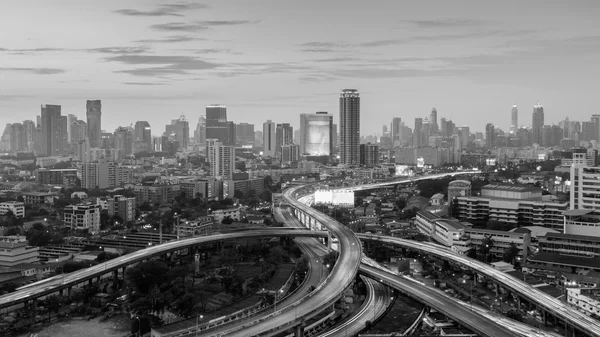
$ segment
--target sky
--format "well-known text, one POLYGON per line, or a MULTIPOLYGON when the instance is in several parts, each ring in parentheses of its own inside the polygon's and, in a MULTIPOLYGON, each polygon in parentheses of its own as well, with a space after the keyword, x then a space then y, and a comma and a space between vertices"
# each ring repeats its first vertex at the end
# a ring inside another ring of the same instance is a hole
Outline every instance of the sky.
POLYGON ((481 131, 490 122, 508 131, 512 104, 519 106, 519 125, 530 125, 533 107, 538 101, 544 106, 546 125, 566 119, 587 121, 595 111, 600 79, 600 5, 597 0, 558 1, 554 0, 450 1, 266 0, 191 1, 187 2, 148 0, 3 0, 0 15, 0 124, 36 119, 42 104, 60 104, 63 115, 74 114, 85 121, 85 104, 88 99, 102 99, 102 128, 111 131, 144 119, 152 125, 153 134, 160 135, 169 121, 185 114, 192 130, 208 104, 226 104, 229 121, 255 123, 255 130, 262 130, 262 123, 268 119, 278 123, 289 122, 298 127, 300 113, 330 111, 338 124, 339 94, 345 88, 359 89, 361 97, 361 134, 380 134, 383 126, 398 116, 411 128, 415 117, 427 117, 434 106, 439 116, 481 131))

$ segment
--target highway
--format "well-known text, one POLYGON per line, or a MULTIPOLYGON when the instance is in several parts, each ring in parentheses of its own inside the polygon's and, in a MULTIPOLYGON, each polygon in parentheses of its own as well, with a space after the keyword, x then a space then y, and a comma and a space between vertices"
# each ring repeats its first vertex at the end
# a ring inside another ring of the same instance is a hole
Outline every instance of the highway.
POLYGON ((409 248, 440 257, 451 261, 456 262, 492 279, 504 287, 516 293, 543 308, 563 320, 568 320, 569 325, 575 326, 580 330, 590 336, 600 336, 600 322, 570 307, 565 303, 512 276, 493 268, 489 265, 474 259, 453 252, 446 248, 434 244, 414 241, 391 237, 366 234, 355 234, 361 239, 380 241, 384 243, 409 248))
POLYGON ((172 241, 158 245, 152 246, 91 267, 79 270, 68 274, 60 275, 25 286, 20 288, 16 291, 2 296, 0 296, 0 308, 4 308, 42 296, 54 293, 60 290, 68 287, 105 274, 131 264, 146 260, 154 256, 160 255, 179 250, 196 245, 208 243, 216 241, 221 241, 249 237, 268 237, 287 236, 291 237, 314 236, 322 236, 327 234, 308 230, 292 230, 283 228, 281 229, 273 229, 255 230, 247 232, 238 232, 223 234, 190 238, 177 241, 172 241))

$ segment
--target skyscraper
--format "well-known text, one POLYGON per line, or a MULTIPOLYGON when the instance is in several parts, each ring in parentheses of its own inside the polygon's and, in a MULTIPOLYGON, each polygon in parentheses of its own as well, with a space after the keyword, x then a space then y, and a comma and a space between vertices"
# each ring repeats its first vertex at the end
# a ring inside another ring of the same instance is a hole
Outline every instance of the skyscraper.
POLYGON ((511 135, 516 136, 516 134, 518 127, 518 109, 516 105, 513 105, 511 112, 511 122, 510 131, 509 131, 511 135))
POLYGON ((52 156, 63 154, 66 148, 68 132, 67 131, 67 120, 66 116, 61 116, 61 105, 41 105, 41 155, 52 156))
POLYGON ((544 111, 542 105, 538 102, 534 107, 532 117, 532 143, 542 144, 542 131, 544 124, 544 111))
POLYGON ((215 139, 207 139, 206 144, 207 148, 206 150, 207 156, 210 166, 210 175, 216 177, 221 177, 223 180, 232 179, 235 168, 235 151, 233 146, 225 145, 215 139))
POLYGON ((354 89, 344 89, 340 96, 340 142, 339 146, 340 156, 340 163, 347 165, 359 165, 360 128, 360 99, 358 90, 354 89))
POLYGON ((281 157, 281 147, 285 145, 289 145, 293 143, 293 130, 292 126, 288 123, 281 124, 276 124, 276 152, 279 158, 281 157))
MULTIPOLYGON (((72 114, 68 114, 67 117, 67 134, 68 143, 71 144, 72 132, 71 127, 72 123, 76 121, 77 119, 76 115, 72 114)), ((86 132, 87 134, 87 129, 86 132)))
POLYGON ((301 155, 322 156, 328 156, 333 154, 334 137, 333 130, 333 116, 328 114, 327 112, 319 112, 312 114, 300 114, 300 130, 299 139, 300 153, 301 155))
POLYGON ((204 116, 200 116, 200 117, 197 124, 196 129, 194 133, 194 142, 198 144, 205 144, 206 140, 206 117, 204 116))
POLYGON ((118 155, 119 159, 122 159, 129 155, 133 154, 133 135, 132 131, 128 128, 124 127, 120 127, 115 130, 114 137, 114 147, 117 152, 118 150, 118 155))
POLYGON ((488 123, 487 125, 486 123, 486 144, 489 149, 494 148, 496 145, 496 138, 495 127, 492 123, 488 123))
POLYGON ((422 130, 423 126, 423 119, 421 118, 415 118, 415 123, 413 135, 413 147, 417 148, 421 147, 423 138, 422 130))
POLYGON ((391 140, 394 147, 399 146, 403 138, 402 135, 402 131, 401 118, 397 117, 392 118, 391 127, 391 140))
POLYGON ((237 144, 244 146, 253 145, 254 143, 254 124, 242 123, 238 123, 235 128, 236 132, 236 140, 237 144))
POLYGON ((134 146, 134 153, 144 151, 152 152, 152 142, 151 129, 150 124, 146 121, 137 121, 135 125, 133 138, 134 146))
POLYGON ((430 127, 430 133, 432 133, 437 132, 439 128, 438 125, 437 118, 438 116, 436 108, 434 107, 431 112, 430 115, 429 119, 430 127))
POLYGON ((165 135, 173 141, 177 141, 179 144, 179 149, 186 149, 189 141, 189 123, 184 115, 181 115, 179 119, 172 120, 170 125, 166 125, 165 130, 165 135))
POLYGON ((36 128, 35 123, 31 120, 26 120, 24 121, 23 122, 24 130, 26 135, 27 143, 27 151, 32 152, 34 152, 35 148, 35 132, 36 128))
POLYGON ((206 106, 206 139, 216 139, 223 144, 227 144, 229 141, 227 119, 226 105, 216 104, 206 106))
POLYGON ((379 163, 379 144, 374 144, 369 143, 365 144, 360 144, 360 165, 367 167, 376 167, 379 163))
POLYGON ((88 128, 87 123, 81 120, 76 120, 72 122, 71 127, 71 136, 70 141, 71 145, 75 145, 79 144, 79 142, 88 138, 88 128))
POLYGON ((88 100, 86 104, 86 112, 88 131, 87 133, 90 141, 90 147, 102 147, 102 141, 101 118, 101 100, 88 100))
POLYGON ((276 152, 276 125, 271 120, 267 120, 263 125, 263 156, 275 158, 276 152))

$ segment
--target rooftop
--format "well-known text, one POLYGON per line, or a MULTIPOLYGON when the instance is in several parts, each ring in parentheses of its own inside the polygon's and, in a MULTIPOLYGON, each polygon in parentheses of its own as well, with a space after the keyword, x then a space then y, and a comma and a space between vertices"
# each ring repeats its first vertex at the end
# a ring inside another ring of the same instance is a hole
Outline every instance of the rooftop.
POLYGON ((588 268, 600 269, 600 258, 596 257, 591 258, 580 256, 571 256, 563 255, 552 253, 539 253, 528 258, 529 261, 546 263, 553 264, 558 264, 568 266, 588 268))
POLYGON ((549 232, 544 236, 540 238, 552 239, 556 239, 551 241, 562 240, 572 240, 588 242, 600 243, 600 237, 596 237, 584 235, 567 234, 559 233, 555 233, 549 232))
POLYGON ((501 191, 522 192, 542 192, 541 188, 534 187, 526 185, 503 184, 487 184, 489 185, 485 185, 482 189, 493 190, 501 191))

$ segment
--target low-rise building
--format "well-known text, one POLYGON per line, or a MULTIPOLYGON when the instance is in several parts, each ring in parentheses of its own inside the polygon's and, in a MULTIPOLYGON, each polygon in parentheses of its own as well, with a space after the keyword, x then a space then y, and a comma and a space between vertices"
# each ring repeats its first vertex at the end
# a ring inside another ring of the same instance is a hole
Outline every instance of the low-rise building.
POLYGON ((114 216, 120 216, 125 222, 130 221, 134 221, 136 213, 136 197, 131 197, 129 198, 122 195, 116 195, 107 199, 108 207, 108 211, 109 215, 114 216))
POLYGON ((17 218, 23 218, 25 214, 25 205, 23 202, 15 201, 8 201, 0 203, 0 215, 6 215, 9 211, 13 213, 13 215, 17 218))
POLYGON ((137 203, 140 204, 147 202, 151 204, 164 204, 170 202, 177 196, 180 191, 180 184, 165 184, 163 185, 134 185, 132 188, 134 193, 136 197, 137 203))
POLYGON ((216 222, 220 223, 227 217, 229 217, 234 220, 239 221, 243 218, 244 213, 243 209, 238 207, 238 208, 221 209, 212 211, 211 215, 216 222))
POLYGON ((254 178, 250 179, 238 180, 223 180, 223 198, 233 198, 238 190, 238 194, 245 195, 252 194, 256 196, 260 196, 264 191, 264 178, 254 178))
POLYGON ((71 228, 80 230, 87 229, 93 232, 98 232, 100 229, 100 215, 101 209, 100 205, 92 203, 84 203, 86 204, 71 205, 64 207, 64 221, 65 225, 71 228))
POLYGON ((206 234, 210 233, 212 230, 214 221, 212 217, 208 216, 204 216, 206 217, 201 217, 194 220, 190 220, 182 221, 179 223, 177 231, 179 235, 183 237, 199 235, 206 234))
POLYGON ((444 194, 438 193, 436 193, 431 197, 429 202, 431 206, 443 206, 445 198, 444 194))
POLYGON ((600 288, 567 288, 567 303, 575 308, 589 316, 600 317, 600 288))
POLYGON ((29 246, 27 242, 23 242, 6 240, 2 240, 0 243, 0 266, 11 267, 26 263, 35 263, 39 261, 39 257, 38 252, 39 248, 29 246))
POLYGON ((23 194, 24 202, 26 204, 53 204, 55 199, 58 198, 58 193, 50 192, 28 192, 23 194))

